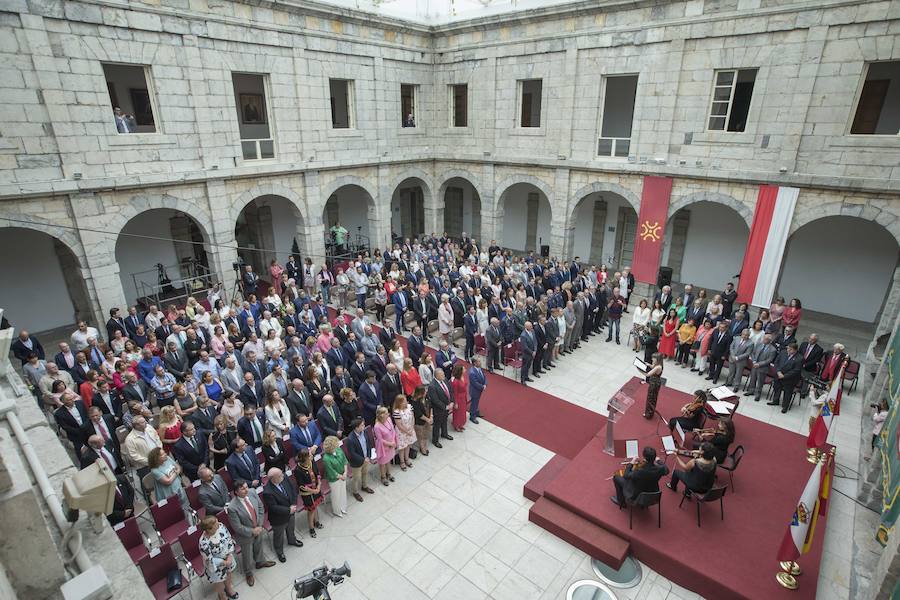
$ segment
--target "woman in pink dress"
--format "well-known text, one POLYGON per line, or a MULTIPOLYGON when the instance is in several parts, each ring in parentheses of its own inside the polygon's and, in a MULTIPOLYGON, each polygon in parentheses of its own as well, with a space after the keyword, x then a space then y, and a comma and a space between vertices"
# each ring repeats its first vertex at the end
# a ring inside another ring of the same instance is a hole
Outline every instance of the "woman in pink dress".
POLYGON ((464 364, 458 363, 452 368, 451 381, 451 397, 454 406, 452 416, 452 425, 455 431, 460 432, 464 431, 468 410, 468 384, 465 377, 464 364))
POLYGON ((783 325, 784 327, 791 326, 795 335, 796 334, 802 314, 802 306, 801 302, 798 298, 794 298, 790 301, 790 305, 785 310, 782 317, 783 325))
POLYGON ((374 428, 374 432, 376 456, 376 460, 378 464, 382 483, 387 486, 394 481, 394 477, 390 473, 390 465, 395 455, 398 441, 396 431, 390 418, 388 409, 384 406, 379 406, 376 411, 376 416, 374 428))
POLYGON ((282 275, 284 268, 274 259, 270 262, 269 271, 271 278, 271 284, 279 295, 284 291, 282 287, 282 275))
POLYGON ((676 339, 679 321, 676 310, 673 308, 669 310, 667 317, 664 322, 662 334, 658 349, 659 353, 666 357, 671 358, 675 356, 676 339))

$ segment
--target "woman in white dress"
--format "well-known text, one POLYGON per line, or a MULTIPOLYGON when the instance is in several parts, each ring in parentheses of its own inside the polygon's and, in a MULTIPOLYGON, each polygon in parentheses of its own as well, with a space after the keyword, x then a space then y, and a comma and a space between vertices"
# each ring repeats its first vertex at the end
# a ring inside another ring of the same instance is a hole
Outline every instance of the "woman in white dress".
POLYGON ((641 333, 651 318, 651 312, 645 299, 642 299, 632 315, 632 326, 633 348, 634 352, 639 352, 641 347, 641 340, 640 342, 641 333))
POLYGON ((267 427, 271 427, 276 433, 280 437, 289 433, 291 426, 291 421, 289 409, 277 390, 272 390, 266 399, 265 414, 267 427))
POLYGON ((213 584, 218 600, 233 600, 238 598, 238 593, 234 590, 232 582, 232 573, 236 567, 237 562, 235 556, 235 543, 227 529, 219 522, 215 516, 206 516, 200 523, 202 533, 199 539, 199 550, 205 565, 205 575, 208 581, 213 584))
POLYGON ((443 294, 441 298, 441 304, 438 310, 438 322, 439 332, 442 339, 449 342, 449 338, 448 337, 453 328, 454 322, 454 316, 452 308, 449 302, 449 295, 443 294))
POLYGON ((477 305, 476 315, 479 333, 483 335, 487 330, 489 326, 488 307, 488 303, 482 298, 477 305))
POLYGON ((405 358, 403 350, 397 339, 394 339, 388 352, 389 360, 398 368, 398 372, 402 371, 404 358, 405 358))
POLYGON ((422 385, 428 387, 434 379, 434 369, 435 369, 431 355, 426 352, 421 356, 418 370, 422 385))

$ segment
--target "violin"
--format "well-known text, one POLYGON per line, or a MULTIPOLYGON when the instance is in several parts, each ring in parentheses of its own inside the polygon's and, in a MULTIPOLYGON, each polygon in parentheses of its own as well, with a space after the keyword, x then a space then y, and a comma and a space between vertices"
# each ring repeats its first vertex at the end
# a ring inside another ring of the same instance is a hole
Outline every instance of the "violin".
POLYGON ((684 405, 681 409, 682 416, 689 417, 693 415, 697 411, 703 408, 705 404, 705 399, 700 400, 694 400, 684 405))

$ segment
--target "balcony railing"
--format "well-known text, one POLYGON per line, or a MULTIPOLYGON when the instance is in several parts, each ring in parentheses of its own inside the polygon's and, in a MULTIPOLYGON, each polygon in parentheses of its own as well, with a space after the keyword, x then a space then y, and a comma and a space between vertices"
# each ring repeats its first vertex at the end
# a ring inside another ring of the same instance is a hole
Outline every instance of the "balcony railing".
POLYGON ((253 160, 270 159, 274 158, 274 142, 272 138, 264 139, 242 139, 241 143, 243 158, 245 160, 253 160))
POLYGON ((598 141, 598 156, 624 157, 628 157, 630 148, 630 138, 617 138, 601 137, 598 141))

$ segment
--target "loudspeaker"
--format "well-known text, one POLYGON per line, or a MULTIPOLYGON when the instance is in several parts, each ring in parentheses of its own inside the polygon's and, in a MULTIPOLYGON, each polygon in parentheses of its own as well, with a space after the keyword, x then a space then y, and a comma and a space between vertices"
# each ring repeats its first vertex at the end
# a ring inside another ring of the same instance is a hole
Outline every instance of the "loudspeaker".
POLYGON ((658 271, 657 284, 656 282, 657 288, 661 289, 664 286, 669 285, 670 287, 672 280, 673 268, 665 266, 661 266, 658 271))
POLYGON ((540 255, 545 258, 549 258, 550 250, 549 245, 542 245, 540 248, 540 255))

